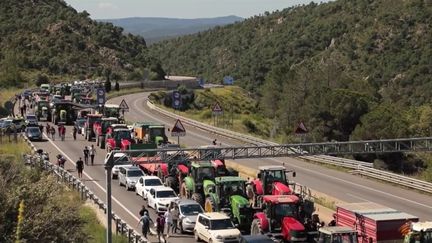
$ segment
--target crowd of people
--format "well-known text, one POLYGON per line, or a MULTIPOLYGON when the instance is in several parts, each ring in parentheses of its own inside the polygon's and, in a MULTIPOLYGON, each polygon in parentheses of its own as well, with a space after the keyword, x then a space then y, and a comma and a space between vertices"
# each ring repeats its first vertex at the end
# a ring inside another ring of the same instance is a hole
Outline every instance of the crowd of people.
POLYGON ((165 242, 167 237, 168 239, 172 234, 176 234, 179 229, 179 219, 180 213, 178 207, 172 206, 164 213, 158 213, 156 221, 153 221, 150 216, 148 211, 144 205, 143 205, 141 210, 139 212, 140 217, 138 222, 138 226, 141 224, 142 233, 145 238, 152 233, 150 230, 152 224, 156 230, 155 235, 156 233, 159 243, 162 238, 165 242))

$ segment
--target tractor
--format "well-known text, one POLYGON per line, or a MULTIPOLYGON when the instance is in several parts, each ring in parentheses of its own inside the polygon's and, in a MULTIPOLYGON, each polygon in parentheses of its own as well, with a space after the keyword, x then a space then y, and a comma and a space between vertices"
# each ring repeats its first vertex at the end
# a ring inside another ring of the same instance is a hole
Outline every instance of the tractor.
POLYGON ((87 121, 86 121, 84 126, 85 132, 84 136, 87 141, 91 141, 92 139, 95 135, 93 128, 94 123, 100 122, 102 118, 102 115, 98 114, 87 114, 87 121))
POLYGON ((60 122, 67 125, 71 125, 76 119, 76 113, 74 109, 75 104, 69 101, 61 101, 54 103, 52 108, 51 109, 51 115, 52 121, 50 121, 56 125, 60 122))
POLYGON ((163 124, 159 124, 151 122, 140 122, 138 123, 134 123, 133 126, 134 138, 137 144, 139 143, 143 143, 147 144, 152 143, 156 144, 156 146, 159 146, 168 142, 168 139, 165 133, 165 127, 163 124))
POLYGON ((131 146, 134 142, 131 137, 131 132, 127 127, 125 124, 113 124, 107 129, 105 141, 107 152, 109 152, 112 150, 116 149, 129 150, 131 146))
POLYGON ((35 113, 39 120, 44 120, 48 121, 52 118, 51 117, 49 109, 49 102, 45 100, 40 100, 36 102, 35 111, 35 113))
POLYGON ((261 197, 261 208, 262 212, 255 213, 252 223, 250 231, 252 235, 265 234, 276 241, 287 242, 305 242, 307 239, 307 232, 302 222, 300 203, 300 199, 295 195, 266 195, 261 197))
POLYGON ((119 118, 121 117, 120 113, 120 109, 119 105, 111 104, 105 104, 103 108, 103 115, 106 117, 114 117, 119 118))
MULTIPOLYGON (((210 160, 211 163, 214 167, 216 171, 216 175, 219 176, 238 176, 238 172, 229 168, 226 167, 224 159, 213 159, 215 160, 210 160)), ((208 148, 210 150, 200 150, 201 155, 200 158, 205 158, 211 155, 215 155, 211 157, 215 157, 221 153, 219 146, 215 145, 207 145, 199 147, 202 149, 206 149, 208 148)))
POLYGON ((316 242, 324 242, 322 243, 330 242, 328 243, 336 242, 357 243, 358 241, 358 235, 356 230, 352 228, 344 226, 329 226, 325 227, 321 227, 319 230, 318 236, 316 242))
POLYGON ((214 182, 208 181, 204 183, 204 193, 206 197, 204 208, 206 212, 211 212, 220 211, 224 212, 231 217, 232 221, 236 224, 239 229, 243 231, 249 231, 253 217, 254 209, 251 207, 246 195, 246 180, 236 176, 226 176, 222 177, 216 177, 214 182))
POLYGON ((189 175, 184 178, 181 185, 180 191, 180 195, 184 198, 190 198, 193 200, 197 201, 200 205, 204 205, 204 186, 208 183, 213 183, 215 176, 215 170, 212 164, 208 162, 193 162, 190 168, 189 175))
POLYGON ((118 119, 114 117, 109 117, 107 118, 101 118, 101 120, 100 121, 96 121, 93 125, 93 131, 95 135, 96 139, 96 143, 98 147, 99 145, 101 149, 105 149, 105 136, 108 129, 112 124, 116 124, 119 123, 118 119))

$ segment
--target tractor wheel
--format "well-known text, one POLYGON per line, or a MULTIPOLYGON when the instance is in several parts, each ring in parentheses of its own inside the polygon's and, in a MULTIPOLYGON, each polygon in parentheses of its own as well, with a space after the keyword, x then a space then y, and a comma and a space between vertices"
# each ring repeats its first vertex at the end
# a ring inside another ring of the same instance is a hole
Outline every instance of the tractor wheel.
POLYGON ((202 195, 199 193, 193 193, 191 197, 191 199, 195 201, 199 204, 202 205, 204 204, 204 200, 202 195))
POLYGON ((181 184, 180 193, 181 198, 189 198, 189 194, 186 186, 186 183, 182 182, 184 183, 181 184))
POLYGON ((259 219, 254 219, 252 222, 250 233, 252 235, 259 235, 263 234, 263 229, 262 231, 261 225, 259 219))
POLYGON ((170 187, 174 190, 177 190, 177 185, 176 187, 177 182, 176 178, 171 176, 168 176, 165 180, 165 182, 166 186, 170 187))
POLYGON ((213 199, 211 198, 213 197, 207 197, 205 202, 204 207, 205 212, 214 212, 216 209, 216 205, 213 199))

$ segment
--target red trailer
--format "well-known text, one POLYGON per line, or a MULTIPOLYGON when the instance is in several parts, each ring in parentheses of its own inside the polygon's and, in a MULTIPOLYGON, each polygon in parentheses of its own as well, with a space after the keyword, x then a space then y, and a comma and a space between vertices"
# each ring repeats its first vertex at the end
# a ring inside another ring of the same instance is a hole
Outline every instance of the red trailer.
POLYGON ((165 163, 148 163, 148 158, 146 157, 135 157, 131 159, 135 164, 139 165, 139 166, 146 174, 150 175, 154 175, 159 177, 163 180, 164 177, 167 176, 168 172, 168 165, 165 163))
POLYGON ((347 226, 356 229, 358 233, 358 243, 383 242, 403 242, 404 237, 398 229, 408 221, 415 222, 419 221, 418 217, 384 206, 370 202, 364 202, 362 203, 352 203, 337 205, 336 216, 336 221, 338 226, 347 226))

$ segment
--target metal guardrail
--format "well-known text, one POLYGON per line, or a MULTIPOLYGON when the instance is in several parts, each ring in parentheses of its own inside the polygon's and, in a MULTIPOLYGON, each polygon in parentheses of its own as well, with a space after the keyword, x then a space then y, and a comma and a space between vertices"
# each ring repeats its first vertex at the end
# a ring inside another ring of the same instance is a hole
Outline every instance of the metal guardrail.
MULTIPOLYGON (((401 175, 385 171, 372 168, 373 164, 371 163, 347 159, 324 155, 318 156, 300 156, 302 159, 320 163, 333 165, 351 169, 353 169, 353 174, 358 174, 403 186, 425 192, 432 193, 432 183, 427 182, 401 175)), ((239 133, 216 127, 211 126, 182 116, 171 113, 158 107, 148 100, 147 101, 147 105, 152 109, 172 118, 179 119, 188 124, 213 133, 224 136, 240 140, 257 145, 277 145, 277 143, 272 142, 239 133)))
MULTIPOLYGON (((64 183, 70 188, 77 191, 80 195, 82 200, 89 200, 98 206, 101 211, 102 209, 106 215, 107 211, 107 205, 85 185, 81 181, 66 170, 59 166, 52 164, 49 160, 44 160, 38 156, 27 156, 29 155, 23 157, 28 165, 29 163, 33 166, 39 166, 45 170, 49 172, 56 177, 59 183, 64 183), (30 159, 30 162, 26 161, 30 159)), ((116 234, 120 234, 128 238, 128 242, 133 242, 137 243, 148 242, 144 240, 140 233, 136 231, 116 214, 112 212, 112 219, 115 221, 114 226, 115 226, 116 234)), ((32 148, 33 152, 37 152, 37 148, 24 135, 23 137, 24 139, 29 145, 32 148)))

